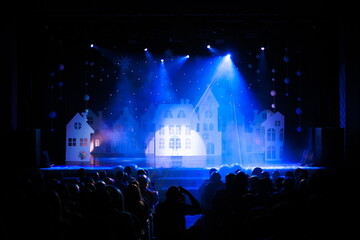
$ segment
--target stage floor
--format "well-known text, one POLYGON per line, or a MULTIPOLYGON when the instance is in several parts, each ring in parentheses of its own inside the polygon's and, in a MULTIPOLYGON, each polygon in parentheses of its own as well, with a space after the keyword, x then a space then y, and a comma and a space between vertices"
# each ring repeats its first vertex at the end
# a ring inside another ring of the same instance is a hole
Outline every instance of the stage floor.
POLYGON ((89 161, 80 161, 66 162, 61 165, 54 165, 48 168, 41 168, 45 170, 74 170, 80 168, 97 170, 110 170, 118 167, 133 166, 137 168, 156 169, 176 169, 180 168, 199 169, 206 169, 215 168, 219 169, 224 166, 233 167, 239 166, 243 169, 249 171, 256 167, 261 167, 262 169, 273 170, 277 169, 282 171, 291 170, 298 168, 312 170, 319 169, 323 167, 302 166, 300 163, 292 162, 262 162, 242 164, 220 158, 202 158, 186 157, 180 158, 162 157, 158 158, 134 157, 97 157, 89 161))

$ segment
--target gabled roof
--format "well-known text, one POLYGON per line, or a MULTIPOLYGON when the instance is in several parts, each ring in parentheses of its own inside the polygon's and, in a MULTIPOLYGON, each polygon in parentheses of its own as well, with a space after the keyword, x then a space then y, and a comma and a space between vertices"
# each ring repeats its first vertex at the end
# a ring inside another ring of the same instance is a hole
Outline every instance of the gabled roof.
POLYGON ((153 119, 153 123, 157 123, 161 119, 164 124, 166 124, 166 121, 173 122, 184 123, 182 124, 190 123, 190 119, 191 121, 194 117, 198 118, 194 110, 194 108, 192 104, 159 104, 157 108, 153 119), (165 115, 167 111, 170 111, 172 115, 172 118, 164 118, 165 115), (178 115, 181 110, 185 114, 186 118, 178 118, 178 115))
POLYGON ((252 127, 261 125, 264 121, 266 121, 266 119, 270 116, 274 114, 271 110, 264 110, 258 113, 254 114, 254 118, 250 125, 251 127, 252 125, 252 127), (263 117, 264 114, 266 114, 267 118, 265 119, 263 117))
POLYGON ((215 107, 218 108, 219 106, 219 105, 218 101, 217 101, 215 96, 209 87, 205 90, 205 91, 203 95, 202 95, 197 104, 196 107, 201 107, 199 106, 205 107, 207 106, 203 104, 211 104, 209 105, 215 104, 215 107))
POLYGON ((67 123, 66 128, 73 128, 73 127, 76 121, 77 122, 81 123, 81 130, 84 131, 89 131, 90 133, 94 133, 94 131, 88 123, 87 124, 86 118, 83 117, 80 113, 76 113, 74 117, 67 123))
POLYGON ((261 125, 265 125, 270 122, 272 122, 278 120, 282 120, 284 119, 284 115, 279 112, 275 112, 277 113, 274 113, 268 116, 268 118, 264 121, 263 121, 261 125))

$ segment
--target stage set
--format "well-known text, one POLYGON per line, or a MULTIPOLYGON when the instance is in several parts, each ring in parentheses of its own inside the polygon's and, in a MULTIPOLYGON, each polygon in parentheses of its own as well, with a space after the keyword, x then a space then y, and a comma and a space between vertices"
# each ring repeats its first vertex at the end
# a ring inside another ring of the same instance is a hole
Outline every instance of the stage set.
MULTIPOLYGON (((333 128, 314 128, 310 122, 318 113, 307 93, 312 90, 314 77, 307 74, 313 54, 312 49, 275 41, 264 44, 261 38, 256 41, 239 37, 231 27, 227 33, 238 41, 235 45, 225 44, 210 38, 208 43, 200 45, 201 41, 187 41, 183 39, 178 43, 171 41, 163 49, 158 42, 134 40, 129 49, 121 41, 98 39, 77 43, 60 44, 62 61, 50 64, 44 71, 48 71, 49 97, 48 129, 44 129, 50 155, 55 156, 54 147, 57 151, 56 157, 65 157, 41 169, 47 171, 73 172, 79 168, 110 171, 130 165, 136 168, 145 168, 152 171, 154 180, 158 182, 165 171, 168 182, 161 186, 165 188, 170 184, 184 185, 191 178, 192 184, 187 187, 196 188, 207 177, 209 168, 226 169, 241 169, 249 174, 256 166, 271 172, 278 170, 282 173, 300 168, 312 171, 326 166, 329 155, 340 156, 341 150, 340 134, 334 135, 333 128), (177 177, 172 177, 169 171, 174 171, 177 177), (76 51, 76 57, 70 57, 76 51)), ((188 31, 197 33, 198 29, 189 27, 188 31)), ((325 66, 318 64, 319 72, 325 66)), ((141 29, 145 34, 152 30, 141 29)), ((316 93, 310 97, 316 99, 316 93)), ((44 35, 52 33, 45 31, 44 35)), ((207 29, 211 26, 202 26, 207 29)))
POLYGON ((344 84, 340 84, 338 62, 333 46, 340 46, 333 36, 333 27, 302 20, 295 25, 285 19, 270 20, 256 15, 256 19, 242 15, 225 14, 221 17, 208 12, 197 16, 158 16, 144 14, 107 16, 101 15, 95 20, 91 16, 75 15, 69 16, 70 21, 64 21, 68 16, 40 14, 29 22, 22 20, 23 27, 19 31, 19 46, 33 46, 20 49, 17 64, 19 75, 13 74, 19 80, 12 84, 9 98, 12 107, 8 109, 10 122, 14 129, 36 131, 13 136, 9 144, 15 152, 19 152, 19 140, 29 143, 29 151, 34 160, 25 153, 19 165, 26 165, 25 161, 31 161, 45 173, 61 172, 66 176, 80 168, 111 171, 130 165, 136 168, 146 168, 153 174, 152 178, 159 183, 161 178, 166 175, 169 182, 163 186, 175 183, 181 185, 186 181, 193 181, 188 186, 195 188, 207 177, 210 168, 250 171, 257 166, 272 172, 278 169, 282 174, 300 168, 312 171, 322 168, 336 166, 343 161, 344 145, 344 132, 340 122, 345 121, 341 110, 346 104, 340 102, 339 94, 344 95, 344 84), (44 153, 49 153, 49 159, 43 163, 44 153), (41 56, 35 61, 27 61, 33 56, 41 56))

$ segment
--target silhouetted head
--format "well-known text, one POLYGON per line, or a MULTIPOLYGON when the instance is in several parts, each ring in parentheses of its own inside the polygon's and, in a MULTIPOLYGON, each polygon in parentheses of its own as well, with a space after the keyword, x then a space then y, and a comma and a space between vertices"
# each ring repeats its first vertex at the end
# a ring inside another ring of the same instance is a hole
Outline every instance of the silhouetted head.
POLYGON ((177 186, 170 186, 167 191, 166 194, 167 201, 168 200, 176 201, 180 200, 184 200, 184 196, 181 191, 177 186))
POLYGON ((219 182, 221 181, 221 177, 220 173, 216 171, 217 172, 213 172, 210 177, 210 181, 213 182, 219 182))
POLYGON ((209 171, 209 173, 210 177, 213 172, 217 172, 218 170, 216 168, 211 168, 209 171))
POLYGON ((256 167, 252 170, 251 175, 255 175, 259 177, 260 177, 261 173, 262 173, 263 169, 259 167, 256 167))
POLYGON ((150 184, 150 178, 148 177, 144 174, 143 175, 139 175, 136 179, 138 181, 141 192, 142 191, 146 190, 150 184))
POLYGON ((123 211, 124 209, 124 201, 122 192, 116 187, 112 185, 108 185, 103 188, 108 191, 110 194, 113 205, 113 208, 118 210, 119 211, 123 211))

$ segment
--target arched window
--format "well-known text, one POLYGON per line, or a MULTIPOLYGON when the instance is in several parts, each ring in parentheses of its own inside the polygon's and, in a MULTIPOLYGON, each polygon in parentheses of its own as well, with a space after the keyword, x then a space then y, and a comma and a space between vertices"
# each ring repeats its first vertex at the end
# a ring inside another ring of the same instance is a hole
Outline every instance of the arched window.
POLYGON ((169 134, 172 135, 174 134, 174 125, 169 125, 169 134))
POLYGON ((74 124, 74 128, 78 130, 79 129, 81 129, 82 125, 80 122, 75 122, 74 124))
POLYGON ((185 130, 185 134, 187 135, 191 135, 191 126, 190 125, 186 125, 185 130))
POLYGON ((267 141, 275 141, 275 129, 271 128, 270 127, 267 131, 267 141))
POLYGON ((171 139, 170 137, 169 144, 169 148, 172 149, 180 149, 181 147, 181 141, 179 137, 172 137, 171 139))
POLYGON ((267 159, 271 160, 272 159, 276 159, 276 150, 274 146, 269 146, 267 149, 267 159))
POLYGON ((185 149, 191 149, 191 139, 190 138, 186 138, 185 143, 185 149))
POLYGON ((209 142, 208 144, 207 142, 206 149, 207 154, 214 154, 214 143, 209 142))
POLYGON ((176 125, 176 129, 175 132, 176 130, 175 134, 177 135, 181 135, 181 125, 176 125))
POLYGON ((164 138, 160 138, 159 141, 159 149, 164 149, 165 147, 165 143, 164 138))
POLYGON ((281 128, 279 134, 279 139, 280 141, 284 141, 284 130, 285 129, 281 128))
POLYGON ((161 134, 161 135, 165 133, 164 125, 160 124, 162 125, 159 125, 159 134, 161 134))
POLYGON ((173 118, 172 114, 170 110, 167 110, 164 115, 164 118, 173 118))
POLYGON ((177 116, 177 118, 186 118, 186 115, 183 110, 180 110, 177 116))

